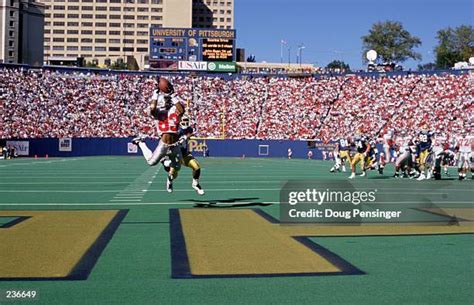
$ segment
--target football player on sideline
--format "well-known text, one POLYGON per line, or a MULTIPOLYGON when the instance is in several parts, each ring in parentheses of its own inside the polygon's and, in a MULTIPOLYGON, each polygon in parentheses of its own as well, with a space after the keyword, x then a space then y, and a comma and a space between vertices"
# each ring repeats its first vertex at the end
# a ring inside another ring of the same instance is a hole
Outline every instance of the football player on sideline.
POLYGON ((166 187, 168 192, 173 192, 172 181, 177 177, 180 167, 181 151, 178 146, 179 135, 178 130, 180 120, 185 111, 183 103, 176 96, 172 85, 166 78, 160 78, 158 82, 158 89, 154 91, 147 113, 152 116, 157 123, 157 128, 160 141, 156 149, 152 152, 147 146, 142 135, 133 139, 132 143, 139 146, 142 151, 144 157, 149 165, 153 166, 159 163, 163 158, 167 156, 171 162, 171 168, 168 174, 166 187))

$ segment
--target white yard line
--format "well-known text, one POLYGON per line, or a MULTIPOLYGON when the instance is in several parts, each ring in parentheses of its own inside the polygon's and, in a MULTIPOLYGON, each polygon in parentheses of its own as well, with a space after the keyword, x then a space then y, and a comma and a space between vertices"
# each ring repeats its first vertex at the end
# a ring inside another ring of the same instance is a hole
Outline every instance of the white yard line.
POLYGON ((79 159, 66 158, 64 159, 54 160, 42 161, 24 162, 16 163, 4 164, 0 166, 3 167, 8 167, 14 166, 31 165, 46 164, 62 162, 75 161, 79 159))
POLYGON ((96 185, 99 184, 128 184, 131 182, 129 181, 125 181, 105 182, 82 182, 76 181, 78 182, 16 182, 8 183, 0 182, 0 185, 68 185, 89 184, 96 185))
MULTIPOLYGON (((0 193, 119 193, 119 190, 0 190, 0 193)), ((263 189, 259 188, 251 189, 247 188, 231 189, 228 188, 224 189, 206 189, 206 191, 213 191, 217 192, 224 191, 278 191, 281 189, 279 188, 263 189)), ((172 192, 195 192, 195 190, 191 189, 176 189, 172 192)), ((142 193, 151 192, 168 192, 165 190, 149 190, 144 188, 142 193)))
MULTIPOLYGON (((108 206, 123 205, 127 206, 132 205, 187 205, 204 204, 208 204, 204 200, 198 202, 190 201, 168 202, 144 202, 128 201, 124 201, 97 203, 0 203, 0 206, 108 206)), ((259 203, 266 204, 273 204, 278 205, 281 203, 277 201, 261 201, 257 200, 253 201, 238 201, 230 203, 228 202, 220 202, 217 200, 209 200, 209 202, 215 202, 219 205, 228 205, 251 204, 259 203)), ((446 204, 465 203, 473 203, 471 202, 441 202, 446 204)), ((400 202, 384 202, 387 204, 400 204, 400 202)), ((439 209, 443 209, 447 207, 442 207, 439 209)), ((372 206, 372 204, 366 206, 372 206)))
POLYGON ((140 202, 152 183, 154 178, 155 178, 162 166, 160 166, 155 170, 154 168, 150 168, 143 173, 132 182, 124 189, 117 192, 115 196, 109 201, 112 202, 121 202, 125 201, 136 202, 140 202))
MULTIPOLYGON (((0 193, 102 193, 133 194, 141 194, 138 190, 130 193, 118 190, 26 190, 21 189, 17 190, 0 190, 0 193)), ((209 189, 207 188, 204 190, 209 191, 217 192, 222 191, 280 191, 282 188, 221 188, 209 189)), ((474 190, 462 189, 448 189, 444 192, 439 192, 433 193, 431 189, 427 189, 424 191, 427 191, 426 195, 442 195, 448 193, 452 191, 460 191, 471 192, 474 190)), ((140 191, 144 194, 147 192, 168 192, 165 190, 155 190, 157 189, 149 190, 147 188, 150 183, 145 183, 144 189, 140 191)), ((194 190, 190 189, 174 189, 174 192, 195 192, 194 190)), ((383 192, 386 194, 400 194, 400 192, 383 192)), ((418 193, 424 190, 414 189, 413 192, 418 193)), ((410 190, 403 189, 399 189, 406 193, 410 190)), ((379 190, 382 188, 376 188, 379 190)), ((390 188, 388 189, 395 190, 390 188)))
MULTIPOLYGON (((131 203, 120 202, 112 203, 114 202, 94 203, 32 203, 18 204, 10 203, 0 204, 0 206, 69 206, 67 205, 76 206, 105 206, 128 205, 192 205, 201 203, 201 202, 186 201, 182 202, 129 202, 131 203)), ((257 202, 259 201, 253 202, 237 202, 233 203, 223 202, 217 202, 218 205, 225 205, 244 204, 248 204, 257 202)), ((279 202, 261 202, 267 204, 279 204, 279 202)), ((202 204, 207 204, 203 201, 202 204)), ((214 203, 215 201, 210 200, 214 203)))

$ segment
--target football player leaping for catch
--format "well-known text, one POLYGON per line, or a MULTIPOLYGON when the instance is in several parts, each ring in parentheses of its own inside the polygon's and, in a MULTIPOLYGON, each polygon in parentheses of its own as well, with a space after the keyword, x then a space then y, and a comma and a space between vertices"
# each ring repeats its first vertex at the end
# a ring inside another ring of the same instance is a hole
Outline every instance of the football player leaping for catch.
POLYGON ((172 182, 177 176, 180 168, 181 150, 179 149, 178 142, 179 139, 178 130, 180 120, 185 111, 183 103, 178 99, 174 93, 174 89, 171 83, 166 78, 160 78, 158 84, 158 89, 154 91, 147 113, 152 116, 157 123, 158 134, 160 137, 160 141, 157 147, 153 152, 149 149, 144 141, 144 137, 140 136, 133 139, 132 143, 139 146, 148 164, 153 166, 161 162, 163 158, 168 157, 171 162, 171 168, 168 174, 166 187, 168 192, 173 192, 172 182))

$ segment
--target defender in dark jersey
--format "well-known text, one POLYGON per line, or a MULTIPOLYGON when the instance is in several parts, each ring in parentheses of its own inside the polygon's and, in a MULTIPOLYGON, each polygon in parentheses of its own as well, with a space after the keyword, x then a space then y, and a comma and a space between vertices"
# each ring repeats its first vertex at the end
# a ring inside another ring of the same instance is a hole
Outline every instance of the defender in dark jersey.
POLYGON ((351 165, 351 170, 352 172, 349 179, 355 178, 356 168, 355 170, 356 165, 360 162, 360 167, 362 171, 361 177, 366 176, 366 166, 368 161, 368 157, 371 147, 368 140, 366 136, 362 135, 361 131, 358 131, 354 139, 355 149, 356 147, 356 153, 352 160, 351 165))
POLYGON ((419 134, 418 139, 418 143, 416 149, 416 157, 418 165, 419 165, 420 175, 416 180, 422 180, 426 179, 425 171, 427 166, 426 165, 428 157, 431 152, 432 144, 432 138, 433 134, 428 130, 425 124, 419 134))
MULTIPOLYGON (((185 127, 187 128, 180 129, 178 133, 180 137, 178 141, 178 146, 181 152, 181 156, 180 163, 192 169, 192 175, 193 179, 192 184, 192 188, 200 195, 204 195, 204 191, 201 186, 199 182, 201 171, 200 165, 189 150, 188 142, 194 131, 192 127, 185 127)), ((171 162, 168 158, 162 162, 164 167, 165 171, 170 171, 171 162)))
POLYGON ((351 161, 350 148, 350 141, 346 138, 340 138, 336 143, 336 147, 334 153, 335 159, 335 163, 336 163, 330 170, 330 172, 333 172, 340 171, 341 166, 343 172, 346 172, 346 166, 345 168, 346 159, 350 165, 351 161))

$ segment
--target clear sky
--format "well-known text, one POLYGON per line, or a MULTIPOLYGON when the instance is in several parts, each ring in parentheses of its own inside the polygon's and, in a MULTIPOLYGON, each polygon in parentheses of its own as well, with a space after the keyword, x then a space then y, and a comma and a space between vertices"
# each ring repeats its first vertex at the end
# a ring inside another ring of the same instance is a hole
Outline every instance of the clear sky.
MULTIPOLYGON (((334 59, 342 59, 354 69, 362 68, 362 45, 361 36, 366 35, 374 22, 387 20, 400 21, 411 34, 417 36, 422 40, 422 45, 417 50, 423 57, 421 62, 410 60, 403 65, 407 68, 416 68, 417 64, 430 62, 434 61, 433 49, 436 44, 436 32, 440 29, 450 26, 455 27, 462 24, 469 25, 474 25, 474 0, 235 0, 235 27, 237 31, 237 45, 246 49, 246 56, 251 54, 255 55, 257 61, 280 62, 280 40, 286 40, 291 48, 291 61, 296 62, 296 47, 302 43, 307 47, 303 50, 303 62, 324 66, 334 59)), ((285 46, 284 55, 284 61, 288 63, 288 52, 285 46)))

